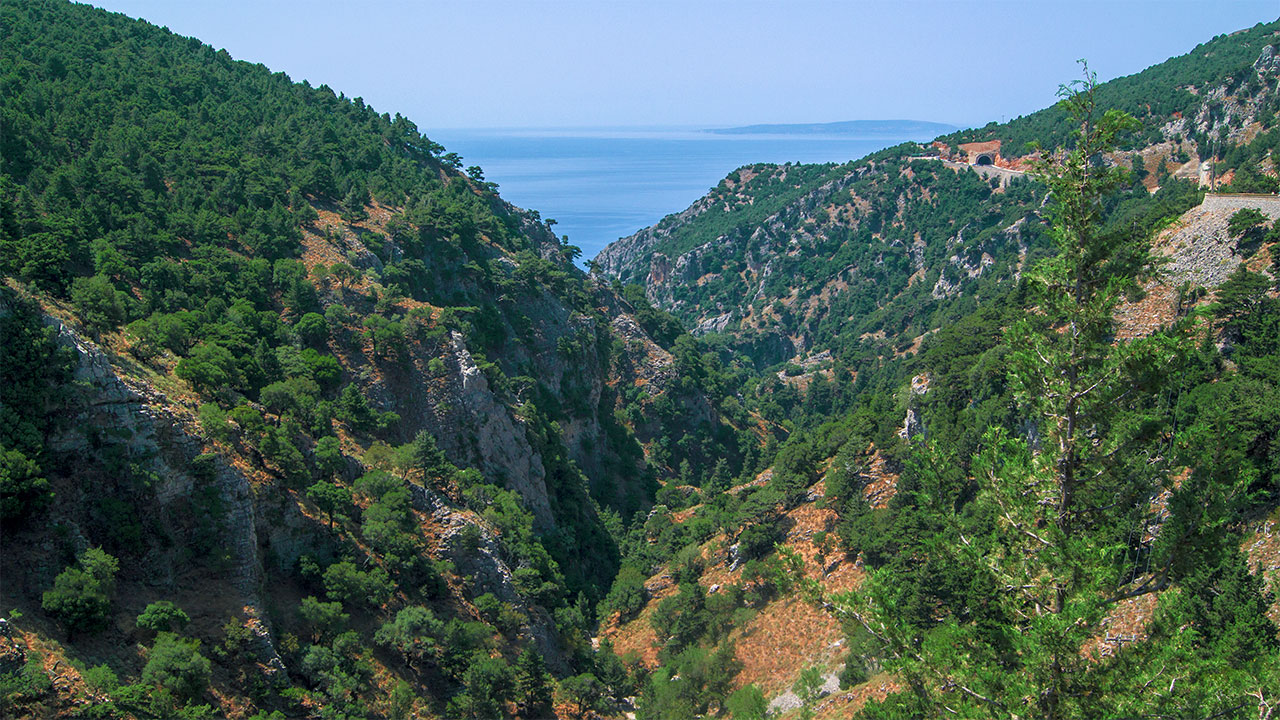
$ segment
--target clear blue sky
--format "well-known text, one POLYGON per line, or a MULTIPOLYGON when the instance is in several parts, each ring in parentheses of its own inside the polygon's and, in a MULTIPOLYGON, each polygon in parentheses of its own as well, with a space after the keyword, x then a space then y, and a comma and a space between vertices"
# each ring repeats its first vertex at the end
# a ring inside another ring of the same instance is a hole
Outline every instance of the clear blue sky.
POLYGON ((663 0, 384 2, 309 0, 302 2, 255 0, 100 0, 94 3, 198 38, 235 56, 362 98, 380 111, 403 113, 430 135, 431 128, 540 126, 657 125, 723 126, 757 123, 906 118, 975 125, 1028 113, 1052 103, 1057 84, 1079 77, 1075 59, 1086 58, 1102 80, 1139 71, 1218 35, 1275 19, 1280 10, 1277 0, 1112 0, 1105 2, 1061 2, 1057 0, 961 1, 663 0))

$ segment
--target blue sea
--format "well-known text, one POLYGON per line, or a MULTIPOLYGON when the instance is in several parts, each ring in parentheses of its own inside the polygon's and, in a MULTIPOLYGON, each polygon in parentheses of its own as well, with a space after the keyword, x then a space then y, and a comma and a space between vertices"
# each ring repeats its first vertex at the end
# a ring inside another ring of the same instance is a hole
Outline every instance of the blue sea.
POLYGON ((542 217, 557 220, 555 230, 583 250, 582 261, 594 257, 606 244, 655 223, 668 214, 684 210, 737 167, 759 162, 846 162, 907 140, 926 141, 932 137, 777 134, 722 135, 689 128, 587 128, 583 129, 506 129, 426 131, 430 138, 462 156, 464 167, 480 165, 487 181, 498 183, 501 197, 518 206, 539 211, 542 217))

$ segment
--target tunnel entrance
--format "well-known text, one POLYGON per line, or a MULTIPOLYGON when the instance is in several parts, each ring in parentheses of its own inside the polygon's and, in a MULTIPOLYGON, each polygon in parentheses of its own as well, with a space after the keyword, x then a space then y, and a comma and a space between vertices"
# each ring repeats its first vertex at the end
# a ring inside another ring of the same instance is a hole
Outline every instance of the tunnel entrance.
POLYGON ((989 166, 994 164, 993 157, 989 154, 979 154, 974 163, 976 166, 989 166))

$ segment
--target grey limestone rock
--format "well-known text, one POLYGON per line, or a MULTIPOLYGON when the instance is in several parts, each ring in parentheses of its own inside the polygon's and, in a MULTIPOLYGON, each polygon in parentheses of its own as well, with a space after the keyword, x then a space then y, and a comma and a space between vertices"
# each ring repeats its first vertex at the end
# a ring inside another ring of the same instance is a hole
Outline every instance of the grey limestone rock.
POLYGON ((523 426, 493 394, 486 378, 471 356, 460 333, 454 332, 452 336, 452 349, 457 367, 456 402, 465 414, 469 427, 455 427, 456 431, 467 433, 474 444, 482 468, 489 474, 504 479, 507 487, 518 493, 541 527, 553 527, 554 523, 545 483, 545 473, 540 456, 529 444, 523 426))

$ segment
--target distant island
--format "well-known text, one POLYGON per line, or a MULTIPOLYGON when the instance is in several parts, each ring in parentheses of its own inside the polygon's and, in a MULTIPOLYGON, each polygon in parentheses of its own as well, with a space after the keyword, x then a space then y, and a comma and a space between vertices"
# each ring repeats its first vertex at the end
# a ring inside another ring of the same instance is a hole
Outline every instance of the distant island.
POLYGON ((851 121, 824 123, 777 124, 759 124, 736 127, 709 129, 705 132, 730 135, 761 134, 815 135, 823 134, 864 136, 921 136, 932 137, 953 132, 959 128, 950 124, 913 120, 855 120, 851 121))

